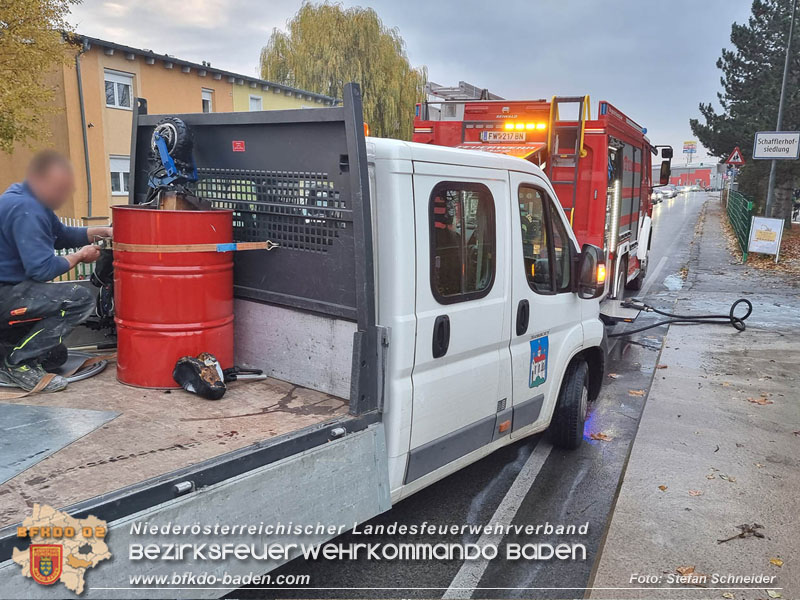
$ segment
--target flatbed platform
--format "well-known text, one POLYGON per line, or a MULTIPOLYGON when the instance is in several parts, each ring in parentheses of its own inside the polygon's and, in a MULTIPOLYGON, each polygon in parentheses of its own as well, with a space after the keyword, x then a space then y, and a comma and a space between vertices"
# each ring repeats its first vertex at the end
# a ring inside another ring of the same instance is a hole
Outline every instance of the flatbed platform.
MULTIPOLYGON (((34 502, 61 508, 217 457, 228 452, 302 429, 340 419, 348 415, 348 402, 344 399, 272 378, 262 380, 233 382, 221 401, 209 401, 180 390, 169 391, 140 389, 122 385, 115 380, 115 365, 111 364, 103 373, 90 379, 73 383, 64 391, 51 394, 38 394, 3 403, 39 407, 58 407, 99 411, 113 411, 120 414, 0 485, 0 529, 15 524, 27 517, 34 502)), ((30 435, 47 435, 45 431, 32 426, 30 435)), ((65 421, 64 428, 69 429, 70 423, 65 421)))
POLYGON ((606 325, 611 325, 622 322, 629 323, 634 322, 641 312, 640 308, 634 308, 624 305, 625 301, 614 299, 606 299, 601 302, 600 307, 600 318, 606 325))

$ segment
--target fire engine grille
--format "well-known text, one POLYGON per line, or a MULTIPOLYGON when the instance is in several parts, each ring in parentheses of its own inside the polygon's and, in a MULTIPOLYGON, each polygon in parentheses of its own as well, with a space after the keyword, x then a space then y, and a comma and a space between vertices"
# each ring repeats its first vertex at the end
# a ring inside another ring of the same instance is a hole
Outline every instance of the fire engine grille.
POLYGON ((199 168, 195 194, 212 202, 215 207, 234 210, 233 220, 235 241, 257 241, 272 240, 285 249, 326 253, 352 222, 352 213, 343 196, 325 172, 278 171, 199 168))

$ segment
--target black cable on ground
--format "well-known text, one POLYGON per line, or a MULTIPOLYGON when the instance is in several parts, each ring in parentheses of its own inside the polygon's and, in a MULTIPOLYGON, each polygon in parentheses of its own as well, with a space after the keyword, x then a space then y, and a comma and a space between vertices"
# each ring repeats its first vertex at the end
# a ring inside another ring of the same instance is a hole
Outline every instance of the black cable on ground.
POLYGON ((729 313, 725 315, 683 315, 662 311, 645 303, 634 300, 623 302, 622 306, 630 308, 636 308, 646 312, 653 312, 670 318, 662 320, 646 326, 631 330, 608 334, 608 337, 618 337, 632 334, 648 330, 662 325, 675 323, 692 324, 729 324, 739 331, 746 330, 745 320, 752 314, 753 304, 747 298, 740 298, 732 304, 729 313), (746 304, 747 308, 746 313, 740 317, 734 314, 740 303, 746 304))

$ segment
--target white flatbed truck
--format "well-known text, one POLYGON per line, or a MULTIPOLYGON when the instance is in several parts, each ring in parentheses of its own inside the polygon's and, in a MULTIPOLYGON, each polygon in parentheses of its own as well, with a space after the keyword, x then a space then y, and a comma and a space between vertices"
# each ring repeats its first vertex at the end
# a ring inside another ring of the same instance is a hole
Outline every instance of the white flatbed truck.
MULTIPOLYGON (((270 571, 287 560, 225 560, 200 564, 153 560, 129 561, 129 544, 209 541, 208 536, 140 536, 131 524, 324 524, 332 529, 302 537, 303 543, 318 543, 390 509, 398 501, 502 447, 549 428, 554 443, 573 448, 581 442, 588 402, 597 396, 603 380, 606 340, 598 306, 604 286, 597 276, 601 250, 588 245, 580 249, 547 178, 537 166, 517 158, 364 136, 359 87, 348 85, 342 107, 308 110, 179 115, 193 131, 198 174, 197 194, 224 208, 233 208, 236 241, 271 240, 281 244, 278 250, 238 253, 235 262, 236 363, 266 370, 268 380, 234 383, 222 401, 212 403, 181 391, 142 390, 118 384, 112 369, 56 394, 28 396, 11 404, 118 412, 115 418, 0 484, 0 598, 58 596, 66 592, 22 577, 11 557, 12 548, 26 545, 15 530, 37 502, 80 516, 94 515, 109 522, 108 544, 117 558, 88 571, 86 597, 206 597, 226 594, 226 590, 131 590, 129 575, 168 575, 190 569, 233 574, 270 571)), ((142 100, 134 114, 130 203, 136 204, 146 193, 149 138, 161 115, 148 115, 142 100)), ((297 542, 291 535, 246 536, 246 543, 297 542)))

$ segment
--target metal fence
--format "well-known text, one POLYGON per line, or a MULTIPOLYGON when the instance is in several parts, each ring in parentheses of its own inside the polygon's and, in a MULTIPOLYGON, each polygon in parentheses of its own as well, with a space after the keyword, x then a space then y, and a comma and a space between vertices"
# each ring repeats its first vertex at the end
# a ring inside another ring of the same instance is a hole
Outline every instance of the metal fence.
POLYGON ((734 231, 742 252, 742 262, 746 262, 748 254, 747 250, 751 223, 751 218, 753 214, 754 203, 738 191, 733 190, 729 190, 727 196, 727 203, 726 210, 729 221, 734 231))
MULTIPOLYGON (((82 280, 89 279, 94 270, 94 263, 90 264, 80 263, 72 269, 53 280, 58 282, 82 280)), ((80 219, 61 217, 59 219, 64 225, 78 227, 86 226, 80 219)), ((58 256, 65 256, 77 250, 77 249, 68 249, 56 250, 55 253, 58 256)))

